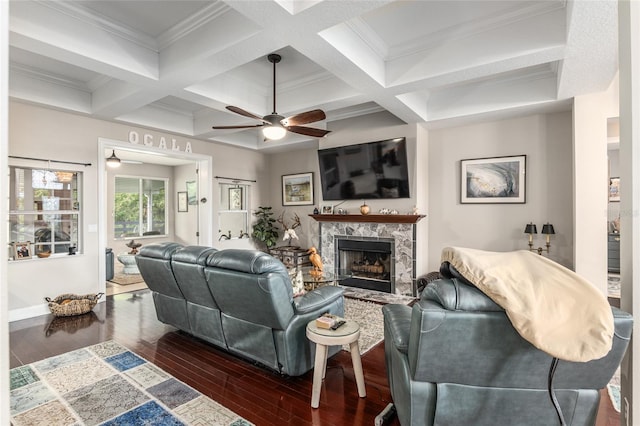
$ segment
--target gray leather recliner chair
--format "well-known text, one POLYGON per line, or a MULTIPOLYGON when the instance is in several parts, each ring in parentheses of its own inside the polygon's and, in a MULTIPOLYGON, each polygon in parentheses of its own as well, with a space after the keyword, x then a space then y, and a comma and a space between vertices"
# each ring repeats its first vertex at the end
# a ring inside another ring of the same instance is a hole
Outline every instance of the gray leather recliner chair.
MULTIPOLYGON (((444 264, 440 271, 444 277, 427 285, 419 301, 411 307, 400 305, 387 305, 383 307, 386 363, 389 384, 399 420, 402 425, 491 426, 500 425, 547 426, 560 424, 547 387, 552 357, 534 347, 516 332, 502 308, 444 264)), ((583 363, 559 361, 553 379, 553 389, 567 425, 595 425, 600 397, 599 390, 605 387, 618 367, 627 348, 632 330, 632 315, 613 307, 615 333, 612 350, 603 358, 583 363)))

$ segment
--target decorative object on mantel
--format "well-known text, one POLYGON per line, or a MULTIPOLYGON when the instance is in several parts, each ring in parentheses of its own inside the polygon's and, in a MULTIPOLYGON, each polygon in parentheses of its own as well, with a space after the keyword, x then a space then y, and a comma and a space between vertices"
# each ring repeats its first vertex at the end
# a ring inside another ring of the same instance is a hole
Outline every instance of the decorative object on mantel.
POLYGON ((253 214, 258 217, 256 222, 252 227, 252 237, 258 241, 266 245, 268 250, 276 245, 279 234, 275 224, 276 220, 272 218, 273 213, 272 211, 272 207, 258 207, 258 210, 253 214))
POLYGON ((427 215, 408 215, 398 214, 394 215, 388 214, 380 214, 358 215, 348 214, 344 215, 328 214, 312 215, 308 215, 319 222, 332 222, 377 223, 403 223, 412 224, 416 223, 427 215))
POLYGON ((290 228, 284 220, 284 211, 276 221, 281 224, 283 228, 284 232, 283 241, 287 240, 287 246, 292 246, 291 242, 293 239, 299 239, 294 229, 301 225, 299 216, 294 213, 294 222, 290 228))
POLYGON ((310 254, 309 259, 313 266, 313 270, 309 272, 312 275, 321 275, 323 270, 323 263, 320 255, 318 253, 317 255, 317 250, 315 247, 311 247, 310 249, 309 247, 308 253, 310 254))
POLYGON ((140 243, 136 243, 135 240, 131 240, 130 242, 125 245, 130 248, 129 254, 133 254, 134 255, 138 253, 138 248, 142 246, 142 244, 140 243))
POLYGON ((363 203, 360 207, 360 211, 362 215, 368 215, 370 212, 370 208, 363 199, 363 203))

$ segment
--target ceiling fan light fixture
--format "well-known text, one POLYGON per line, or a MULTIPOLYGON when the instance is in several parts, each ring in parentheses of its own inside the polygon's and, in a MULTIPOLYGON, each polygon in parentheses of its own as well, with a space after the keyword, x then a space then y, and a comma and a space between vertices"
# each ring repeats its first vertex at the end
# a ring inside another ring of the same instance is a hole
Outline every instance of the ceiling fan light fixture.
POLYGON ((120 166, 121 165, 121 161, 115 154, 115 150, 112 150, 112 155, 106 159, 106 163, 108 167, 112 168, 116 168, 120 166))
POLYGON ((262 131, 265 138, 271 140, 278 140, 283 138, 286 134, 286 129, 279 125, 269 125, 263 127, 262 131))

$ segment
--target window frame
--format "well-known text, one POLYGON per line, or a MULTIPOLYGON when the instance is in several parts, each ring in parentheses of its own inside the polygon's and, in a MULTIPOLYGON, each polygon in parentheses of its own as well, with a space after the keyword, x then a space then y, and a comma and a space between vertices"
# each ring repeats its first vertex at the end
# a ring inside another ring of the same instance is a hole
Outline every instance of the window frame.
POLYGON ((9 261, 66 257, 69 253, 68 247, 75 247, 74 254, 83 254, 83 199, 84 172, 74 167, 51 167, 50 161, 46 167, 30 161, 10 162, 9 167, 8 191, 9 205, 7 228, 8 245, 13 248, 29 242, 31 249, 30 257, 16 260, 14 250, 9 251, 9 261), (49 173, 56 175, 56 180, 51 182, 61 183, 63 188, 34 188, 31 180, 31 194, 27 195, 26 187, 28 180, 25 176, 22 191, 21 198, 18 193, 19 188, 11 186, 16 184, 16 172, 20 169, 24 170, 25 175, 30 174, 32 179, 34 175, 33 171, 43 171, 43 180, 49 173), (52 197, 56 202, 65 201, 69 203, 68 208, 46 210, 42 204, 46 201, 35 196, 35 192, 42 189, 52 191, 47 197, 52 197), (36 232, 49 229, 50 241, 36 241, 36 232), (62 229, 64 222, 68 224, 68 240, 56 240, 56 233, 60 232, 67 234, 67 230, 62 229), (26 235, 30 233, 30 238, 26 241, 14 241, 14 236, 26 235), (69 197, 61 197, 62 194, 55 195, 54 191, 69 191, 69 197), (59 178, 68 173, 72 174, 71 180, 66 182, 59 178), (55 252, 54 246, 67 246, 66 250, 55 252), (30 204, 35 207, 29 210, 25 207, 30 204), (48 256, 37 254, 51 252, 48 256), (34 228, 29 232, 26 228, 34 228), (70 185, 65 189, 64 184, 70 185), (36 229, 38 223, 41 227, 36 229))

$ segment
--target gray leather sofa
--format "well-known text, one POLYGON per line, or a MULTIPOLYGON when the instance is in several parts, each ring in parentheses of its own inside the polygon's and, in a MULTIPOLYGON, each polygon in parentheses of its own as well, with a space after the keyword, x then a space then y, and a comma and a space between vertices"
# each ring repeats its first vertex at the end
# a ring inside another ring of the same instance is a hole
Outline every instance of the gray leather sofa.
MULTIPOLYGON (((411 307, 400 305, 383 306, 386 365, 391 392, 400 423, 405 425, 506 425, 547 426, 560 424, 547 387, 552 357, 534 347, 516 332, 502 308, 444 264, 440 271, 444 277, 427 285, 419 301, 411 307)), ((628 345, 632 330, 632 317, 627 313, 613 307, 615 334, 612 350, 603 358, 583 363, 559 361, 553 377, 553 389, 567 425, 595 425, 599 401, 599 389, 605 387, 619 365, 628 345)))
MULTIPOLYGON (((295 298, 286 268, 279 260, 263 252, 250 250, 220 250, 199 246, 182 246, 176 243, 159 243, 143 246, 136 258, 139 270, 152 293, 158 319, 232 353, 253 361, 285 375, 298 376, 310 370, 314 364, 315 348, 305 335, 306 324, 326 312, 344 316, 343 289, 333 286, 322 287, 295 298)), ((341 347, 331 347, 329 355, 337 353, 341 347)))

